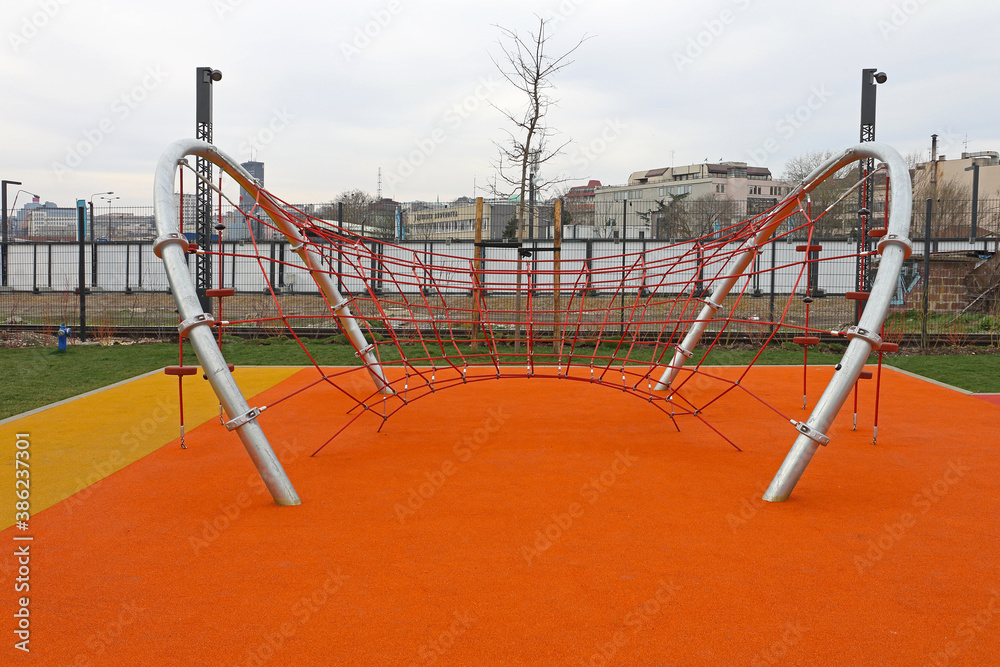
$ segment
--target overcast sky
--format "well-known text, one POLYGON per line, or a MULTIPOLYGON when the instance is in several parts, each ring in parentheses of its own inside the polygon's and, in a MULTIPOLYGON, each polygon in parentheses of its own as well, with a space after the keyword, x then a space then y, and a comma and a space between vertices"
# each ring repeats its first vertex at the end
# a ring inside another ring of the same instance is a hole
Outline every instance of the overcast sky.
POLYGON ((484 2, 429 0, 318 2, 259 0, 171 0, 167 2, 76 0, 3 0, 0 76, 5 102, 0 118, 0 178, 24 182, 10 187, 8 205, 19 187, 64 206, 111 189, 128 205, 150 205, 154 164, 169 142, 195 135, 195 67, 212 66, 224 76, 214 87, 215 145, 242 162, 254 157, 266 164, 266 187, 287 202, 325 202, 354 187, 375 193, 381 167, 383 195, 402 201, 484 195, 505 123, 493 104, 515 108, 522 102, 499 77, 489 55, 499 53, 497 24, 527 33, 541 16, 550 19, 550 53, 558 54, 590 35, 555 81, 558 104, 550 110, 549 126, 574 143, 543 174, 620 185, 636 170, 720 160, 748 161, 780 175, 788 159, 809 151, 843 148, 858 141, 861 69, 873 66, 888 73, 888 82, 878 87, 877 138, 903 153, 928 152, 932 132, 941 135, 940 152, 957 157, 966 150, 1000 150, 1000 69, 996 45, 1000 5, 987 0, 808 0, 706 0, 702 2, 565 0, 484 2))

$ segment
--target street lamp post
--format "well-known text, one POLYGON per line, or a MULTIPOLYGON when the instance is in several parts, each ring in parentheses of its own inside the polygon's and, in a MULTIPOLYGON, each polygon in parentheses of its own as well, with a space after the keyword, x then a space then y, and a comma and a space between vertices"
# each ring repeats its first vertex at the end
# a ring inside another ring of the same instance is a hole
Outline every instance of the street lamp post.
POLYGON ((89 201, 89 239, 91 247, 91 287, 96 289, 98 281, 97 275, 98 271, 97 252, 95 242, 95 234, 96 220, 94 214, 93 198, 96 196, 111 195, 114 191, 95 193, 90 196, 89 201))
MULTIPOLYGON (((11 214, 16 210, 16 203, 20 193, 24 193, 37 198, 40 196, 38 195, 23 189, 20 189, 16 192, 14 200, 10 207, 11 214)), ((8 220, 8 224, 10 224, 11 220, 8 220)), ((23 221, 20 222, 23 224, 23 221)))
MULTIPOLYGON (((113 224, 112 208, 112 201, 120 199, 120 196, 116 196, 112 197, 108 196, 101 196, 99 199, 106 201, 109 207, 108 214, 108 241, 114 240, 115 232, 113 224)), ((121 225, 119 223, 118 236, 121 237, 121 225)), ((121 241, 121 238, 117 239, 121 241)))
MULTIPOLYGON (((856 285, 859 292, 867 292, 870 287, 869 275, 871 259, 868 253, 870 242, 868 224, 873 205, 873 187, 869 179, 874 169, 874 159, 866 158, 859 161, 858 165, 861 184, 858 194, 858 219, 856 285)), ((873 142, 875 138, 876 98, 876 84, 884 83, 887 79, 886 74, 873 68, 865 68, 862 74, 860 142, 873 142)), ((855 319, 860 320, 863 302, 859 299, 856 303, 855 319)))
POLYGON ((2 226, 0 229, 0 259, 0 284, 5 287, 8 285, 8 271, 7 267, 8 249, 8 225, 7 202, 7 185, 21 185, 21 182, 8 180, 0 181, 2 192, 2 226))
POLYGON ((974 243, 978 234, 978 206, 979 174, 979 163, 974 163, 972 166, 965 168, 965 171, 973 171, 972 200, 970 238, 970 243, 974 243))
MULTIPOLYGON (((213 233, 211 192, 209 186, 212 181, 212 163, 199 156, 196 160, 196 170, 199 177, 196 182, 195 235, 195 243, 201 248, 206 250, 210 248, 213 233)), ((213 140, 213 83, 222 80, 221 71, 208 67, 197 67, 196 72, 196 138, 211 144, 213 140)), ((211 313, 211 300, 206 294, 206 290, 211 288, 212 269, 211 256, 206 253, 200 253, 195 256, 196 276, 196 291, 204 312, 211 313)))

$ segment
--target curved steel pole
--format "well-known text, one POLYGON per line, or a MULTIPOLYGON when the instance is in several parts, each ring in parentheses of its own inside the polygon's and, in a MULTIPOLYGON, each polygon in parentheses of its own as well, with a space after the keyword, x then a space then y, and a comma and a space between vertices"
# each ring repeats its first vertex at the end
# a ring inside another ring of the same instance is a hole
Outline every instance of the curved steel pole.
POLYGON ((353 345, 368 369, 379 390, 385 395, 392 392, 379 364, 343 298, 322 267, 321 258, 308 247, 296 228, 285 220, 277 203, 261 190, 251 175, 231 158, 207 143, 195 140, 180 140, 170 145, 158 161, 154 181, 154 214, 158 236, 153 251, 162 259, 181 320, 180 333, 188 336, 210 383, 230 419, 226 427, 236 431, 273 498, 280 505, 298 505, 301 501, 256 420, 262 409, 250 407, 232 376, 211 331, 212 317, 204 312, 189 273, 186 258, 188 244, 177 225, 177 205, 174 199, 174 181, 176 169, 190 155, 202 157, 217 165, 258 198, 262 207, 291 242, 307 268, 332 304, 353 345))
POLYGON ((161 165, 169 156, 175 158, 178 163, 187 155, 202 157, 217 165, 253 196, 275 225, 291 243, 291 249, 298 254, 314 280, 333 306, 334 310, 357 354, 366 367, 379 392, 388 396, 394 393, 370 344, 366 339, 349 307, 334 281, 323 267, 321 255, 310 247, 297 228, 287 221, 278 203, 274 201, 266 191, 262 190, 251 175, 229 156, 212 145, 196 140, 180 140, 169 146, 161 160, 161 165))
POLYGON ((180 334, 188 336, 207 377, 220 402, 230 419, 227 428, 236 431, 275 502, 280 505, 299 505, 301 501, 255 418, 260 412, 258 408, 251 409, 235 381, 217 345, 211 329, 212 317, 204 312, 188 269, 186 258, 188 243, 177 227, 177 210, 173 190, 176 167, 182 161, 187 145, 199 142, 176 142, 162 156, 157 166, 154 183, 154 215, 158 233, 154 251, 162 260, 181 319, 180 334))
POLYGON ((781 502, 788 498, 818 447, 828 443, 827 432, 858 378, 871 351, 881 345, 880 331, 904 260, 910 255, 911 245, 908 235, 911 217, 912 193, 908 169, 902 157, 890 147, 872 142, 859 145, 813 172, 806 180, 811 180, 819 171, 826 174, 860 158, 872 157, 886 164, 889 174, 891 208, 886 235, 878 245, 881 260, 864 309, 857 325, 848 329, 849 345, 832 378, 807 421, 794 424, 800 433, 762 498, 772 502, 781 502))

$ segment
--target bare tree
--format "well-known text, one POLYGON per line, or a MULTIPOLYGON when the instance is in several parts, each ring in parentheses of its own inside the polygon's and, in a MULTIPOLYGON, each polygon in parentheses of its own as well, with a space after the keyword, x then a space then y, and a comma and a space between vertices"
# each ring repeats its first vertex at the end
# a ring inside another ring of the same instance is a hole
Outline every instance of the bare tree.
POLYGON ((497 196, 517 195, 519 199, 517 210, 519 240, 523 239, 527 196, 534 176, 536 188, 542 189, 562 181, 543 181, 537 174, 540 166, 560 154, 569 141, 553 146, 549 143, 554 133, 546 124, 548 110, 557 101, 550 95, 554 87, 553 76, 573 62, 568 59, 588 37, 581 38, 572 48, 557 56, 547 55, 546 48, 549 38, 546 19, 538 18, 538 28, 524 37, 515 30, 497 26, 502 35, 498 41, 502 54, 499 58, 490 56, 499 72, 525 99, 525 107, 513 110, 496 107, 515 129, 504 129, 508 140, 495 143, 499 155, 494 165, 497 177, 490 187, 497 196))
MULTIPOLYGON (((518 197, 516 212, 518 243, 523 242, 525 229, 527 195, 530 187, 540 188, 553 183, 541 183, 536 179, 539 166, 558 155, 568 142, 553 146, 548 143, 554 132, 546 125, 548 109, 556 102, 550 94, 555 87, 551 78, 572 62, 569 57, 587 38, 582 38, 570 49, 559 55, 553 56, 545 53, 549 38, 546 19, 539 17, 537 29, 523 37, 518 31, 499 26, 501 56, 491 58, 501 75, 523 96, 525 103, 523 108, 513 110, 496 107, 513 126, 513 130, 505 129, 508 139, 504 142, 496 142, 498 157, 495 163, 496 178, 490 186, 496 196, 507 196, 516 193, 518 197)), ((520 312, 521 290, 520 254, 516 309, 520 312)), ((519 352, 520 322, 515 339, 515 350, 519 352)))
POLYGON ((718 198, 708 192, 690 202, 690 215, 689 232, 696 238, 719 232, 728 228, 741 220, 740 208, 736 201, 729 196, 718 198))
MULTIPOLYGON (((815 216, 824 211, 838 201, 845 192, 857 183, 858 177, 857 163, 853 163, 842 168, 821 183, 810 192, 809 199, 815 216)), ((847 236, 857 226, 857 214, 856 199, 849 198, 824 216, 816 232, 822 236, 847 236)), ((786 164, 782 179, 793 182, 802 181, 819 166, 835 155, 836 151, 824 150, 808 152, 790 159, 786 164)), ((798 227, 806 221, 799 214, 795 214, 787 221, 787 229, 798 227)))
POLYGON ((395 234, 395 224, 393 208, 388 200, 379 201, 376 197, 369 193, 359 189, 342 192, 334 201, 330 208, 336 211, 336 204, 343 204, 343 218, 340 222, 348 226, 351 231, 372 238, 393 238, 395 234))
POLYGON ((917 179, 914 185, 914 201, 919 205, 913 206, 913 219, 911 225, 911 237, 923 239, 925 225, 923 204, 927 198, 935 199, 932 210, 933 216, 932 236, 937 237, 968 237, 971 233, 971 206, 972 198, 971 187, 954 178, 940 180, 935 183, 929 178, 917 179))

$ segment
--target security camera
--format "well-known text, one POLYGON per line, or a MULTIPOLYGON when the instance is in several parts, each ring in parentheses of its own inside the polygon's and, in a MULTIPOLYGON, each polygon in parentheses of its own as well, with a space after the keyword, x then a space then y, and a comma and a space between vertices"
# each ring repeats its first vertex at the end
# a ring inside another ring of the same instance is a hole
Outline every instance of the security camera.
POLYGON ((880 84, 885 83, 887 79, 887 75, 883 72, 878 72, 874 74, 874 79, 876 83, 880 84))
MULTIPOLYGON (((211 79, 216 82, 222 80, 222 74, 220 70, 212 70, 211 75, 211 79)), ((882 73, 876 75, 876 80, 880 75, 882 78, 878 83, 884 82, 886 76, 882 73)))

